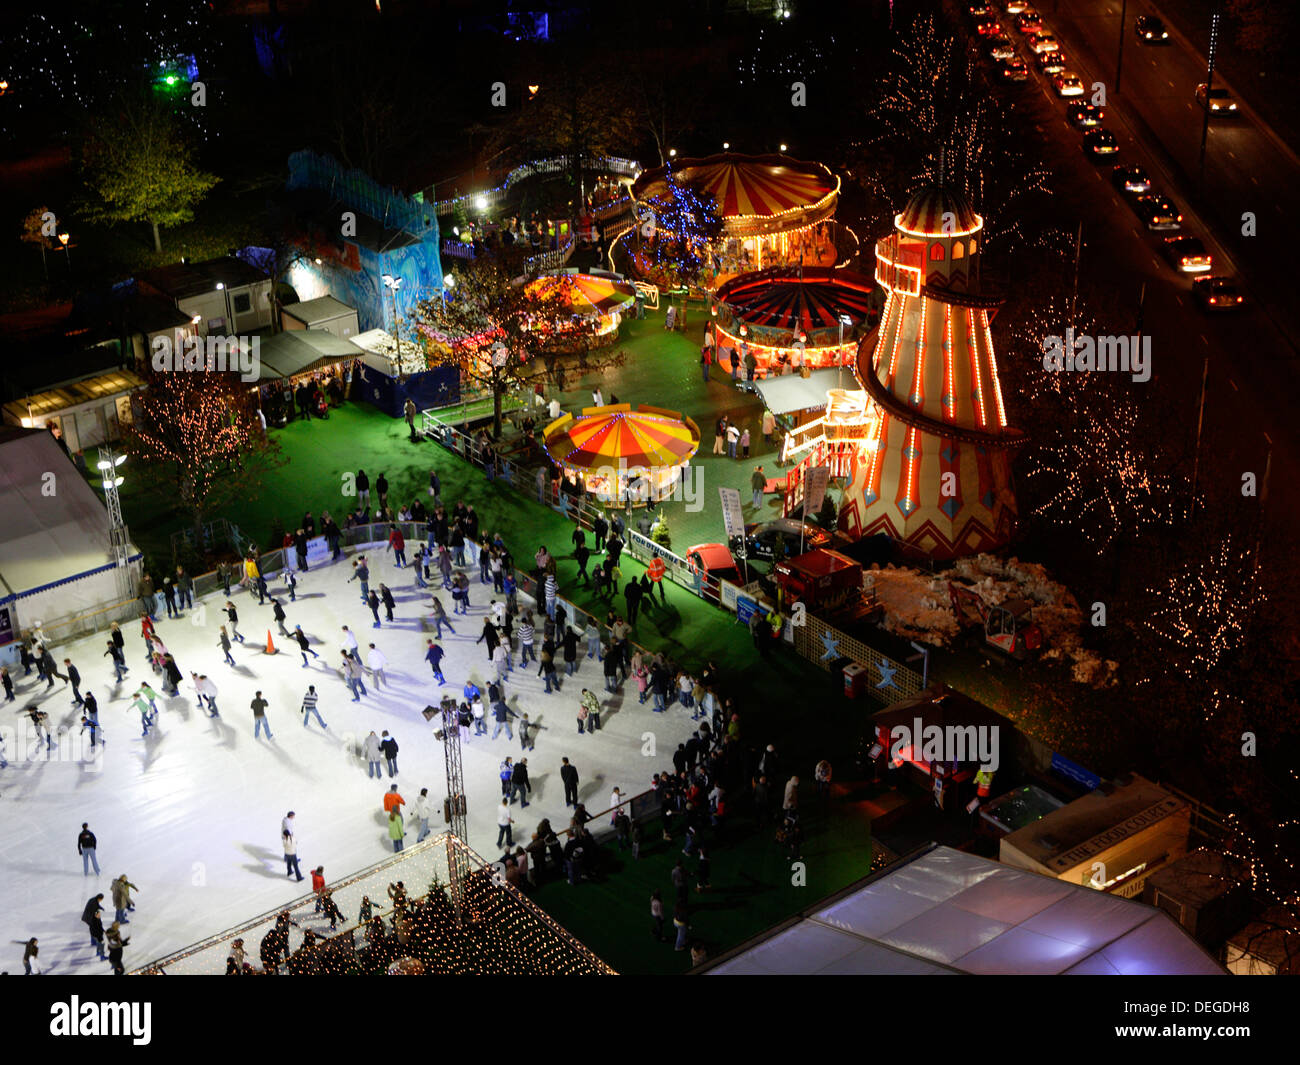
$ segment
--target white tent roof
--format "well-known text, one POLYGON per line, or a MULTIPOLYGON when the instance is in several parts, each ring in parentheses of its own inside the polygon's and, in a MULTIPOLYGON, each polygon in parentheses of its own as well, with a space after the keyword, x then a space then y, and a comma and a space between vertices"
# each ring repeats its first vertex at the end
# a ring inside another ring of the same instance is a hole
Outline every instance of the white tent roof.
POLYGON ((0 438, 0 561, 1 599, 25 595, 49 585, 69 580, 111 563, 108 513, 105 506, 68 459, 49 431, 44 429, 8 430, 0 438), (53 473, 53 482, 44 476, 53 473))
POLYGON ((938 845, 913 861, 885 870, 862 885, 762 941, 722 960, 708 970, 710 975, 844 974, 1104 974, 1113 975, 1224 974, 1222 967, 1163 912, 1134 901, 1004 865, 938 845))

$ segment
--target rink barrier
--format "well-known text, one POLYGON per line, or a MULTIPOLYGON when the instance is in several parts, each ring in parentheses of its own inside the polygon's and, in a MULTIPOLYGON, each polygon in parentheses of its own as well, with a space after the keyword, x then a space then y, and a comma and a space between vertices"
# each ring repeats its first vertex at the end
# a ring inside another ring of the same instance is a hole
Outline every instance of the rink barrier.
MULTIPOLYGON (((385 881, 402 879, 417 883, 412 873, 398 874, 403 868, 423 862, 428 864, 419 870, 421 887, 429 887, 434 877, 445 889, 449 882, 450 850, 454 847, 473 874, 489 874, 490 883, 502 893, 498 896, 516 913, 520 913, 562 940, 575 954, 575 970, 590 974, 617 975, 615 971, 528 897, 505 880, 502 865, 488 861, 449 832, 441 832, 327 886, 335 897, 374 878, 380 886, 360 893, 387 900, 385 881)), ((246 954, 255 971, 261 972, 258 950, 262 937, 273 927, 277 916, 286 910, 304 925, 313 922, 316 895, 311 892, 263 914, 131 971, 131 975, 223 975, 231 943, 237 938, 244 938, 246 954)), ((299 959, 337 949, 341 942, 357 953, 358 940, 364 941, 364 927, 355 922, 345 924, 338 932, 322 934, 319 945, 305 954, 300 948, 292 954, 299 959)), ((372 918, 386 918, 390 926, 395 907, 374 908, 372 918)), ((418 895, 411 891, 409 906, 420 906, 428 897, 427 890, 418 895)), ((286 972, 286 965, 282 962, 275 971, 286 972)))

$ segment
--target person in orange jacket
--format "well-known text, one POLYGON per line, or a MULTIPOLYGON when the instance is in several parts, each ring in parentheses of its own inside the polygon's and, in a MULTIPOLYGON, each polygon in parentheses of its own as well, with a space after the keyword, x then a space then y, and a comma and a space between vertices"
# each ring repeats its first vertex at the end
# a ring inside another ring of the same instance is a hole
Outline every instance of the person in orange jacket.
POLYGON ((323 873, 323 865, 311 870, 311 876, 312 890, 316 897, 315 913, 321 912, 323 894, 326 888, 326 882, 323 873))
POLYGON ((389 793, 384 794, 383 805, 385 813, 389 813, 396 808, 405 805, 404 799, 398 792, 397 784, 391 786, 389 793))

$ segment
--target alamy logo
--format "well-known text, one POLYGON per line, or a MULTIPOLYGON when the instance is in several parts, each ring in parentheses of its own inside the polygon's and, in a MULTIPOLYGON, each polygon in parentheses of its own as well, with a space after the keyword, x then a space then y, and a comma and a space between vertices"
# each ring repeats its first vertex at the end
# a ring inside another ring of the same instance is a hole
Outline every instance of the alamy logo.
POLYGON ((242 381, 249 383, 257 381, 260 376, 260 337, 212 336, 203 337, 186 337, 177 349, 169 336, 158 336, 152 342, 151 366, 157 372, 239 372, 242 381))
POLYGON ((912 758, 932 764, 979 763, 982 770, 994 772, 998 769, 1000 758, 999 729, 995 726, 954 726, 924 725, 920 718, 915 718, 912 725, 902 724, 894 726, 890 731, 891 740, 890 759, 896 762, 902 761, 905 753, 912 758))
POLYGON ((1066 327, 1064 338, 1056 335, 1045 337, 1042 344, 1044 369, 1050 372, 1084 372, 1103 371, 1131 373, 1134 383, 1145 383, 1151 379, 1151 336, 1105 336, 1075 335, 1073 327, 1066 327))
POLYGON ((680 467, 659 467, 629 466, 625 459, 620 459, 617 466, 605 465, 588 471, 595 478, 588 481, 588 491, 603 503, 646 503, 654 492, 657 500, 684 502, 686 513, 697 513, 703 510, 702 496, 703 488, 702 467, 687 465, 680 467), (665 493, 662 485, 671 476, 672 488, 665 493))
POLYGON ((127 1002, 106 1003, 94 1002, 81 1002, 79 996, 73 995, 69 1002, 56 1002, 51 1004, 50 1034, 54 1036, 92 1037, 97 1036, 131 1037, 134 1045, 142 1046, 151 1043, 151 1003, 127 1002))

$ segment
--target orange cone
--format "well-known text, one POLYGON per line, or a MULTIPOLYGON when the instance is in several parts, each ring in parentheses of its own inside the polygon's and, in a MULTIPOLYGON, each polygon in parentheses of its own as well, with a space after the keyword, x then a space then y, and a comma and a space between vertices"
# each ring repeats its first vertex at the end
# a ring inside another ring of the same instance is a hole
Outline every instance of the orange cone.
POLYGON ((278 652, 273 643, 270 630, 268 630, 265 653, 272 656, 278 652))

